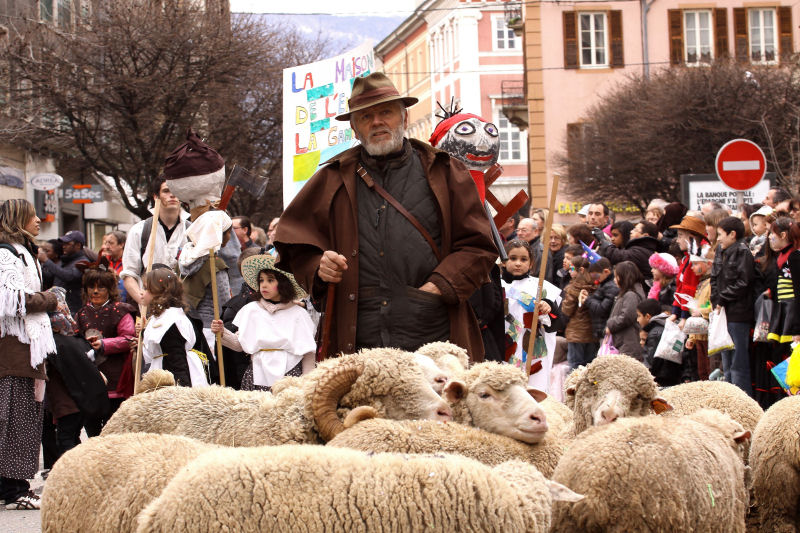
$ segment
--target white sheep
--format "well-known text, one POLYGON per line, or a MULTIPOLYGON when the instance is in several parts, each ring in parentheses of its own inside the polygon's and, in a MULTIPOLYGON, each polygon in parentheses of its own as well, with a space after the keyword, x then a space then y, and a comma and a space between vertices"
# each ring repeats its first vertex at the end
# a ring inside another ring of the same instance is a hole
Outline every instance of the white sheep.
POLYGON ((749 462, 752 469, 753 489, 755 503, 758 507, 761 521, 761 531, 780 533, 800 533, 800 396, 790 396, 775 403, 765 412, 756 427, 753 435, 749 462))
POLYGON ((460 377, 449 379, 443 391, 443 395, 452 409, 453 421, 529 443, 537 442, 542 439, 548 428, 546 415, 537 402, 546 398, 546 393, 528 387, 526 377, 522 370, 514 366, 495 362, 484 362, 475 365, 462 373, 460 377))
POLYGON ((455 344, 448 342, 433 342, 424 345, 416 350, 416 353, 430 357, 438 367, 452 377, 461 373, 469 367, 469 355, 465 349, 455 344))
POLYGON ((519 460, 534 465, 547 479, 551 476, 564 450, 564 444, 556 437, 548 434, 536 443, 531 444, 454 422, 440 422, 428 420, 410 421, 400 421, 375 418, 375 410, 369 407, 360 407, 353 410, 345 420, 345 429, 329 442, 327 446, 354 449, 369 452, 418 453, 446 453, 462 455, 492 466, 511 460, 519 460))
POLYGON ((575 439, 561 459, 553 475, 553 479, 584 495, 584 499, 573 506, 554 505, 552 532, 594 531, 615 532, 639 531, 743 533, 748 502, 741 443, 751 435, 740 424, 716 410, 702 410, 690 415, 676 418, 656 416, 624 418, 606 426, 589 428, 575 439))
POLYGON ((168 486, 139 515, 137 533, 185 531, 207 532, 228 531, 350 531, 357 532, 408 531, 452 532, 457 531, 492 531, 547 532, 550 524, 551 490, 560 493, 561 497, 576 500, 581 497, 563 487, 549 482, 533 467, 521 462, 509 462, 492 468, 466 458, 455 456, 419 456, 392 454, 368 454, 351 450, 311 446, 282 446, 270 448, 231 448, 200 456, 174 477, 168 486))
POLYGON ((181 436, 138 433, 93 437, 63 454, 54 465, 49 475, 42 494, 41 528, 44 533, 91 533, 128 532, 134 530, 136 516, 151 500, 155 499, 178 471, 201 454, 218 447, 181 436))
POLYGON ((549 395, 538 402, 540 407, 545 413, 548 426, 548 435, 556 436, 560 435, 573 424, 574 418, 573 412, 569 407, 552 396, 549 395))
MULTIPOLYGON (((706 408, 716 409, 727 414, 742 425, 746 430, 753 432, 764 412, 758 403, 737 386, 727 382, 719 381, 697 381, 683 384, 663 389, 660 394, 663 399, 667 401, 673 409, 666 414, 671 416, 691 414, 699 409, 706 408)), ((745 459, 747 459, 749 440, 745 452, 745 459)))
POLYGON ((327 441, 344 428, 341 419, 351 409, 360 405, 372 405, 383 417, 395 419, 451 419, 451 408, 430 386, 412 353, 386 348, 377 348, 326 360, 301 380, 301 386, 288 387, 275 395, 259 391, 238 391, 216 386, 202 388, 168 387, 145 394, 138 394, 125 401, 105 426, 103 435, 128 432, 148 432, 183 435, 214 443, 232 446, 250 446, 291 443, 319 443, 327 441))
POLYGON ((585 367, 580 367, 572 372, 565 383, 565 404, 572 409, 573 423, 560 435, 565 438, 573 438, 589 427, 611 423, 619 418, 645 416, 653 412, 660 413, 670 408, 669 403, 660 397, 654 378, 646 367, 640 362, 626 355, 598 356, 585 367))

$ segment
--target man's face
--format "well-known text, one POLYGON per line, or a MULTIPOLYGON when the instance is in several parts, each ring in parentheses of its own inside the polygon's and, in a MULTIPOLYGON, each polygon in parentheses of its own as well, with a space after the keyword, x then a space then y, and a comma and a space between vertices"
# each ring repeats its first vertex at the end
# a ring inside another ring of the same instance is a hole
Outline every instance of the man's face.
POLYGON ((274 243, 275 238, 279 221, 279 218, 274 218, 269 225, 267 234, 268 240, 270 244, 274 243))
POLYGON ((249 237, 247 234, 247 229, 241 225, 241 220, 235 217, 232 222, 232 227, 236 235, 240 245, 244 245, 248 241, 249 237))
POLYGON ((771 189, 770 189, 767 194, 763 201, 763 204, 773 208, 775 207, 774 197, 775 191, 771 189))
POLYGON ((62 242, 62 252, 65 257, 72 254, 79 250, 80 245, 74 241, 62 242))
POLYGON ((606 226, 608 218, 605 214, 603 206, 600 204, 592 204, 589 208, 587 216, 587 224, 592 228, 602 228, 606 226))
POLYGON ((370 107, 356 112, 351 115, 351 123, 355 136, 362 144, 371 156, 380 156, 399 151, 402 147, 405 128, 407 127, 407 115, 404 111, 402 104, 396 101, 392 101, 370 107))
POLYGON ((534 222, 530 219, 524 219, 519 222, 517 230, 517 237, 529 243, 535 237, 534 222))
POLYGON ((169 209, 176 210, 180 208, 180 203, 178 199, 170 190, 167 182, 164 182, 159 189, 159 193, 158 197, 161 202, 161 209, 169 209))

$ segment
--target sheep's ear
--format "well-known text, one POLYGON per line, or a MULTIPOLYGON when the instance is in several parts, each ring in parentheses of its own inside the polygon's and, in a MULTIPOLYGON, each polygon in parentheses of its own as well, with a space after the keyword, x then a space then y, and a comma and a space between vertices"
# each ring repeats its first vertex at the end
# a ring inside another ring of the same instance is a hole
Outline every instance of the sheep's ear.
POLYGON ((665 400, 661 398, 656 398, 651 401, 651 406, 653 410, 656 414, 661 414, 667 411, 673 410, 673 407, 665 400))
POLYGON ((537 402, 541 402, 545 400, 548 396, 545 392, 528 386, 527 391, 537 402))
POLYGON ((565 394, 568 396, 574 397, 575 395, 576 389, 575 385, 572 385, 565 389, 565 394))
POLYGON ((449 402, 452 403, 462 400, 466 394, 466 384, 462 381, 455 379, 451 379, 445 386, 442 392, 443 397, 449 402))
POLYGON ((585 498, 586 496, 576 493, 567 487, 557 482, 550 480, 545 480, 549 490, 553 502, 554 501, 576 502, 585 498))
POLYGON ((735 442, 740 444, 751 438, 751 434, 749 430, 745 430, 740 432, 735 433, 733 437, 735 442))

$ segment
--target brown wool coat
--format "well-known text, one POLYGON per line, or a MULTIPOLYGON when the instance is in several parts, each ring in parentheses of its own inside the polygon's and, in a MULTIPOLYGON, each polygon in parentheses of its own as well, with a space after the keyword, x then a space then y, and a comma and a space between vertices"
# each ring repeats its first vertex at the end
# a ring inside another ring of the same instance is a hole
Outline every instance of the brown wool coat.
MULTIPOLYGON (((358 222, 355 172, 361 147, 357 146, 344 152, 329 162, 306 184, 281 216, 275 243, 281 260, 278 266, 291 271, 304 289, 311 290, 322 253, 326 250, 334 250, 348 258, 348 267, 341 282, 336 285, 330 348, 327 356, 355 350, 356 319, 358 304, 358 222)), ((473 361, 483 361, 483 346, 477 322, 468 301, 473 292, 488 280, 488 272, 498 256, 492 240, 488 220, 471 177, 463 164, 425 143, 410 138, 413 146, 421 156, 427 179, 439 208, 439 219, 442 235, 442 260, 428 279, 439 287, 446 302, 449 296, 454 298, 450 305, 451 341, 467 349, 473 361)))
POLYGON ((582 289, 586 289, 591 296, 596 288, 587 273, 580 274, 567 285, 564 290, 564 297, 561 304, 561 309, 562 313, 570 318, 565 330, 565 337, 567 342, 576 343, 587 343, 598 342, 593 333, 592 318, 585 305, 578 307, 578 296, 582 289))
MULTIPOLYGON (((41 379, 46 379, 44 363, 33 369, 30 364, 30 346, 19 341, 16 337, 8 335, 0 339, 0 377, 11 376, 41 379)), ((40 292, 24 296, 26 300, 26 312, 30 313, 48 311, 54 311, 58 304, 55 294, 47 292, 40 292)))

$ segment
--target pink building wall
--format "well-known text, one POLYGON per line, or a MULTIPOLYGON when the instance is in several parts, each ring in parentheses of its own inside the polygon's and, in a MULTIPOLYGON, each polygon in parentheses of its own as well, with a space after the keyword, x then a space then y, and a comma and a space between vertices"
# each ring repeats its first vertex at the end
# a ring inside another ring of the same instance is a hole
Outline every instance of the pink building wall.
MULTIPOLYGON (((555 170, 552 158, 564 148, 567 124, 580 121, 588 108, 597 103, 604 94, 626 80, 626 76, 633 73, 643 74, 642 24, 639 2, 583 2, 561 3, 542 2, 539 6, 541 21, 541 47, 528 42, 528 54, 541 53, 544 105, 544 140, 547 165, 547 189, 549 192, 555 170), (622 14, 624 68, 564 69, 564 29, 562 12, 577 11, 601 11, 620 10, 622 14)), ((793 51, 800 51, 800 6, 785 0, 781 2, 739 2, 727 1, 694 3, 666 0, 652 4, 647 17, 648 29, 648 49, 651 74, 662 68, 670 68, 668 9, 704 9, 727 8, 728 54, 734 54, 734 31, 733 8, 792 6, 793 51)), ((566 204, 592 200, 568 198, 560 186, 559 202, 566 204)), ((573 216, 562 216, 563 221, 575 220, 573 216)))

